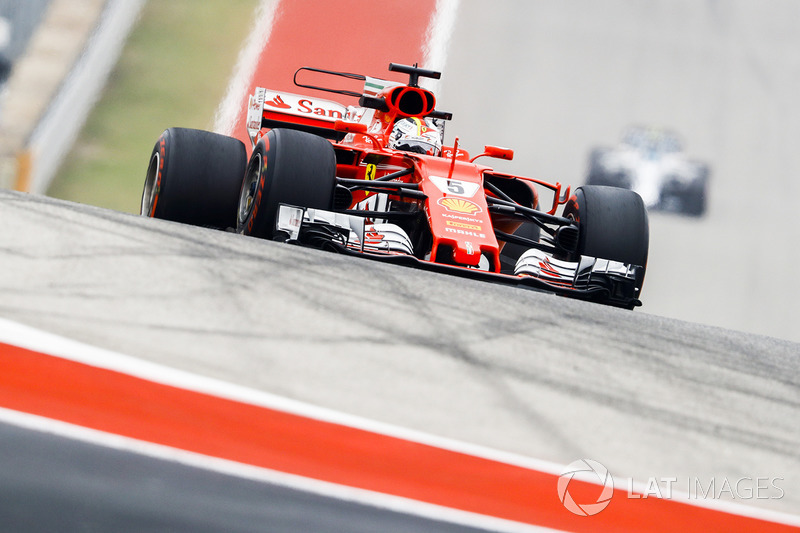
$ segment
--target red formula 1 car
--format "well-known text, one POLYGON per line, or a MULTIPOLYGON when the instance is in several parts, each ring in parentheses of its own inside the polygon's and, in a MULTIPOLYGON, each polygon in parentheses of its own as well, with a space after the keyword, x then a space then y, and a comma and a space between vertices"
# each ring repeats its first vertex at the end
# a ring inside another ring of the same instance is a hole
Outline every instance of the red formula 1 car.
POLYGON ((173 128, 162 133, 152 153, 144 187, 141 212, 147 216, 220 229, 232 229, 246 235, 316 247, 465 276, 508 283, 628 308, 638 306, 647 262, 649 234, 647 214, 641 198, 632 190, 588 185, 573 191, 556 183, 498 172, 475 161, 482 157, 512 160, 512 150, 488 145, 474 157, 455 142, 443 146, 444 124, 452 115, 437 109, 434 93, 419 86, 419 77, 439 79, 440 73, 411 66, 390 64, 389 70, 409 75, 407 84, 352 74, 303 67, 294 75, 295 86, 353 97, 357 106, 260 88, 249 99, 246 126, 253 146, 249 161, 242 141, 201 130, 173 128), (298 83, 298 76, 311 75, 363 84, 363 92, 298 83), (540 208, 540 190, 553 197, 546 208, 540 208))

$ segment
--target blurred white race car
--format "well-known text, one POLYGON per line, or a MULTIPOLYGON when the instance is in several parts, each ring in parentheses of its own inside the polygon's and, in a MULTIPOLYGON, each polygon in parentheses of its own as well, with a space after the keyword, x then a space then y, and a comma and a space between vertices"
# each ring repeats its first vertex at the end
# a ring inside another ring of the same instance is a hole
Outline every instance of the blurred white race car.
POLYGON ((648 209, 674 212, 694 216, 701 216, 705 212, 709 167, 704 163, 691 160, 683 152, 681 140, 674 132, 662 129, 636 126, 629 128, 624 134, 621 142, 616 148, 596 148, 591 151, 586 185, 604 185, 630 189, 640 194, 648 209))

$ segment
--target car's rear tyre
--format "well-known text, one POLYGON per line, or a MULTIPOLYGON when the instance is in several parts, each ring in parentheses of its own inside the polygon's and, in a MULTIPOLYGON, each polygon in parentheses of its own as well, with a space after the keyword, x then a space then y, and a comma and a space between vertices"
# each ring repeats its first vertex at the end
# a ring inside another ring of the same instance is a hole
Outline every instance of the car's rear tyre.
POLYGON ((606 259, 646 267, 649 247, 649 229, 647 212, 641 197, 633 191, 614 187, 596 186, 586 186, 578 188, 565 207, 564 216, 575 220, 579 226, 579 238, 577 254, 606 259))
POLYGON ((223 229, 235 226, 238 197, 247 161, 244 144, 236 139, 206 131, 181 128, 170 128, 161 135, 152 152, 144 185, 140 211, 142 215, 200 226, 205 226, 223 229))
POLYGON ((278 208, 281 203, 303 207, 325 209, 332 209, 336 170, 336 160, 332 144, 323 138, 309 133, 286 129, 272 129, 257 144, 251 156, 239 194, 237 217, 237 232, 263 238, 272 238, 275 230, 275 221, 278 208))

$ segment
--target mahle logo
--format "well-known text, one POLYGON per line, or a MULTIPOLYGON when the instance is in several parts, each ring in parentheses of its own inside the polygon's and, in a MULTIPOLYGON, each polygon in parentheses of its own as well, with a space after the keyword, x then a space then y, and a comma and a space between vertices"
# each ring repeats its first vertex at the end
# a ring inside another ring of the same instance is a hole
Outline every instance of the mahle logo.
POLYGON ((597 514, 607 507, 613 497, 614 485, 612 476, 604 466, 596 461, 588 459, 582 459, 568 465, 559 477, 557 487, 559 499, 568 511, 581 516, 591 516, 597 514), (603 486, 598 497, 593 494, 589 496, 583 483, 571 483, 573 479, 594 484, 598 482, 603 486), (582 490, 576 490, 580 484, 582 490))

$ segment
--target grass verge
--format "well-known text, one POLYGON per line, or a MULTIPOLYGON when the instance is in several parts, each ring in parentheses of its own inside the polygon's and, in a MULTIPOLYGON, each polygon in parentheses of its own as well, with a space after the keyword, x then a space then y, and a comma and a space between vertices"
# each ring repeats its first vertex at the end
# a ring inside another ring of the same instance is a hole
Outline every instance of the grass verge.
POLYGON ((258 0, 171 0, 167 1, 155 0, 146 4, 99 101, 89 116, 75 144, 55 178, 47 194, 54 197, 126 212, 139 213, 142 185, 150 152, 162 130, 175 126, 205 129, 211 128, 215 111, 225 92, 242 44, 249 31, 258 0))

